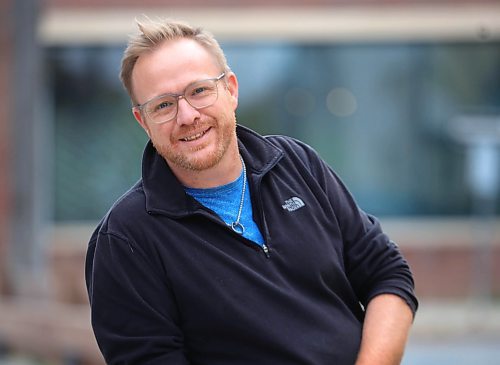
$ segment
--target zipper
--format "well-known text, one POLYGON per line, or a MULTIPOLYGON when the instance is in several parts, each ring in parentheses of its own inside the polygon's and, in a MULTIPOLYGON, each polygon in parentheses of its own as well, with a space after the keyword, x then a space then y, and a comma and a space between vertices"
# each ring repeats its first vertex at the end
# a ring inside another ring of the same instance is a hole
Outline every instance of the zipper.
POLYGON ((258 216, 260 227, 262 227, 262 231, 264 240, 264 242, 261 246, 266 258, 270 259, 270 251, 269 246, 265 243, 269 241, 268 236, 269 238, 268 230, 265 219, 265 215, 260 191, 261 185, 262 175, 256 180, 255 185, 255 194, 252 194, 253 199, 252 203, 257 202, 257 209, 260 214, 258 216))
POLYGON ((261 246, 264 253, 266 257, 266 258, 270 258, 269 249, 268 247, 265 243, 261 246))
POLYGON ((262 250, 267 258, 270 258, 270 250, 265 242, 261 245, 256 242, 250 240, 240 234, 236 233, 231 227, 231 226, 226 224, 221 218, 216 215, 215 216, 209 211, 204 209, 195 213, 201 215, 218 224, 226 227, 232 234, 242 238, 251 243, 249 244, 244 243, 253 249, 258 251, 262 250))

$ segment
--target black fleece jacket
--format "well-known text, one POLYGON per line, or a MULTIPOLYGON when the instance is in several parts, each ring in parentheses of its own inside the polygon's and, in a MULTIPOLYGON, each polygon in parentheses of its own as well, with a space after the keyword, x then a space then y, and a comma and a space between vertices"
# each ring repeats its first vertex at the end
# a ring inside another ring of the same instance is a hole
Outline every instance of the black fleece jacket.
POLYGON ((253 214, 265 240, 264 249, 233 232, 217 215, 186 194, 166 163, 149 143, 144 151, 142 179, 115 203, 96 229, 89 243, 86 266, 86 279, 91 306, 92 325, 101 350, 108 364, 276 365, 280 364, 353 365, 359 349, 364 313, 363 309, 374 296, 385 292, 401 296, 415 313, 417 307, 412 276, 408 266, 397 247, 382 231, 377 220, 360 210, 348 191, 336 175, 309 146, 282 135, 263 137, 239 125, 237 129, 240 152, 245 161, 252 195, 253 214))

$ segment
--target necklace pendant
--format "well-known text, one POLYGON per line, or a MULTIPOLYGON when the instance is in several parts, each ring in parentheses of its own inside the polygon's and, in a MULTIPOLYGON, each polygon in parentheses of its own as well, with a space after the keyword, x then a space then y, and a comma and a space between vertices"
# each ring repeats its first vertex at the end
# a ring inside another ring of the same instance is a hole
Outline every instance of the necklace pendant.
POLYGON ((243 234, 245 230, 244 226, 239 222, 234 222, 230 225, 233 231, 241 235, 243 235, 243 234))

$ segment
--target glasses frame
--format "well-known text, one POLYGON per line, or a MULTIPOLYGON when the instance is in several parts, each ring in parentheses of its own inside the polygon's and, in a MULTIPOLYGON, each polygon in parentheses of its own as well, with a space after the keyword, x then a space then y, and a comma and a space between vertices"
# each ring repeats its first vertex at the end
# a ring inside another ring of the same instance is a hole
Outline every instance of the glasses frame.
POLYGON ((145 116, 150 118, 148 112, 144 109, 147 105, 156 100, 169 96, 175 98, 176 102, 176 107, 175 112, 171 118, 158 122, 153 121, 153 123, 158 124, 162 124, 171 121, 177 117, 178 111, 179 100, 183 98, 192 107, 197 110, 205 108, 210 106, 214 104, 218 99, 218 82, 226 76, 226 72, 222 72, 219 76, 213 78, 203 79, 196 81, 194 81, 187 85, 182 94, 168 93, 162 94, 150 99, 142 104, 137 104, 132 107, 137 109, 145 116), (187 90, 194 84, 205 82, 206 81, 215 81, 216 89, 217 94, 215 100, 211 104, 201 107, 196 107, 192 105, 186 95, 187 90))

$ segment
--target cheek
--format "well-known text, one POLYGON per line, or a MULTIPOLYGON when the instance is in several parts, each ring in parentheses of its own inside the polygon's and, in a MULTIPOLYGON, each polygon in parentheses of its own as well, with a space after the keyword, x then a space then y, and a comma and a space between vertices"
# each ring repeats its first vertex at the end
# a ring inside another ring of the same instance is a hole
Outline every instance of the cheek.
POLYGON ((231 96, 227 96, 224 100, 220 107, 220 114, 223 115, 224 119, 227 121, 231 121, 235 119, 235 114, 236 108, 238 104, 237 99, 232 98, 231 96))
POLYGON ((238 103, 238 99, 232 95, 228 93, 225 97, 223 101, 223 108, 226 110, 230 110, 235 111, 237 107, 238 103))
POLYGON ((156 125, 151 127, 150 130, 150 137, 154 142, 162 144, 168 143, 172 143, 172 128, 169 124, 165 124, 163 125, 156 125))

